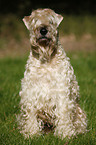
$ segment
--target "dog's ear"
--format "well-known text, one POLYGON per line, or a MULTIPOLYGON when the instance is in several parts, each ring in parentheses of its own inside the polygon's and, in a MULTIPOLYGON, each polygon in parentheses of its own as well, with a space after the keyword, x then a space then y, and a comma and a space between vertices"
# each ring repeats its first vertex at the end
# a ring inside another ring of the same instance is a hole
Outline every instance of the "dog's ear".
POLYGON ((25 16, 23 19, 23 21, 28 30, 29 30, 30 18, 30 16, 25 16))
POLYGON ((63 16, 59 14, 56 14, 56 18, 57 26, 58 27, 63 19, 63 16))

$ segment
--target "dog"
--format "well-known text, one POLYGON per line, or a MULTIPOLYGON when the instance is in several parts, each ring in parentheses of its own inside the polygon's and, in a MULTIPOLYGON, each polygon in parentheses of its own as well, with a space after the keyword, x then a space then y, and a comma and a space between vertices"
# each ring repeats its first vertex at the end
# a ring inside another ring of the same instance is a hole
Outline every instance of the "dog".
POLYGON ((58 28, 63 18, 61 15, 56 13, 53 10, 45 8, 47 9, 38 9, 33 11, 30 16, 24 16, 23 21, 30 33, 30 38, 31 48, 29 57, 26 65, 26 69, 24 75, 24 77, 21 82, 21 89, 20 93, 21 101, 20 100, 21 111, 17 118, 19 125, 20 132, 26 137, 31 137, 34 135, 38 135, 53 132, 55 136, 62 138, 73 136, 86 131, 87 124, 86 119, 86 115, 80 107, 78 103, 80 95, 79 94, 79 88, 73 68, 70 63, 69 59, 66 54, 59 41, 58 28))

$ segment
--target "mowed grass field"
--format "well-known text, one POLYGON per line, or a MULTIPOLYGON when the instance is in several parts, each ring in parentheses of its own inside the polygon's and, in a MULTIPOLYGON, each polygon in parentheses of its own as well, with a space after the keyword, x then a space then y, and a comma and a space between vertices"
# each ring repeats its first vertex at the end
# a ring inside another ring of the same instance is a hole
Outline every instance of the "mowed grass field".
POLYGON ((17 130, 16 116, 19 112, 20 111, 19 104, 20 99, 19 94, 21 82, 21 78, 22 78, 24 73, 27 56, 22 57, 8 58, 4 58, 0 59, 0 145, 68 145, 95 145, 96 143, 96 51, 91 52, 81 51, 74 51, 72 52, 67 52, 67 56, 70 57, 70 60, 75 72, 80 88, 80 93, 81 97, 80 100, 80 105, 85 111, 87 115, 88 127, 88 132, 84 134, 79 135, 76 137, 69 139, 65 138, 67 139, 62 140, 57 137, 56 136, 55 138, 53 134, 44 135, 40 136, 36 136, 33 138, 26 139, 20 134, 18 128, 17 130))

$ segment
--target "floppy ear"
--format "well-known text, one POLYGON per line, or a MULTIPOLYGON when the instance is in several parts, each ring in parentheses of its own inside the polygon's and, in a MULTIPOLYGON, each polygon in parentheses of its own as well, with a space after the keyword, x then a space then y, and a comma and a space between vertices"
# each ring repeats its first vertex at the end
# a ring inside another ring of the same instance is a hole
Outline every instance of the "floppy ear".
POLYGON ((56 18, 57 26, 58 27, 63 19, 63 16, 58 14, 56 14, 56 18))
POLYGON ((30 16, 25 16, 23 19, 23 21, 28 30, 29 30, 29 28, 30 16))

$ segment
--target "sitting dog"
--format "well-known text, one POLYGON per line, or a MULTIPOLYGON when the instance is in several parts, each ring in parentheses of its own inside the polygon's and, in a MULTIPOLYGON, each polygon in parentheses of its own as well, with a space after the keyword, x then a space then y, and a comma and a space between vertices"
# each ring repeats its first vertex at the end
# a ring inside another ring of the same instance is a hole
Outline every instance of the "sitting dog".
POLYGON ((73 68, 71 65, 67 56, 59 41, 58 30, 59 25, 63 18, 61 15, 57 14, 51 9, 38 9, 34 10, 30 16, 25 16, 23 20, 26 26, 30 33, 30 38, 31 48, 29 57, 26 65, 26 69, 21 84, 21 89, 20 93, 21 99, 20 103, 21 107, 21 112, 18 116, 18 119, 20 131, 22 133, 27 137, 32 137, 33 135, 51 132, 63 139, 67 136, 71 136, 80 133, 85 133, 87 124, 86 121, 86 115, 78 105, 79 95, 79 88, 73 68))

